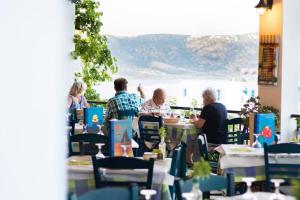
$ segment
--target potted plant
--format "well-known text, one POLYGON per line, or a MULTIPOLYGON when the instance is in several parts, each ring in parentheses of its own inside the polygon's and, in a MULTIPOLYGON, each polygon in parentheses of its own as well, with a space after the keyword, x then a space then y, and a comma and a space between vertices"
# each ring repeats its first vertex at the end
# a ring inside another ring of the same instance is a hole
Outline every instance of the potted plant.
POLYGON ((202 179, 209 177, 209 176, 211 172, 211 167, 209 163, 202 158, 201 159, 199 162, 195 162, 193 165, 192 170, 193 168, 192 176, 193 181, 193 185, 191 193, 193 193, 193 196, 197 199, 202 199, 202 193, 200 189, 199 180, 202 179))
POLYGON ((265 106, 260 103, 260 97, 258 96, 256 97, 250 97, 243 106, 243 108, 241 108, 241 112, 238 114, 243 118, 244 124, 247 128, 249 124, 249 117, 250 113, 274 113, 275 115, 275 121, 276 131, 278 132, 280 129, 280 121, 279 110, 272 106, 265 106))

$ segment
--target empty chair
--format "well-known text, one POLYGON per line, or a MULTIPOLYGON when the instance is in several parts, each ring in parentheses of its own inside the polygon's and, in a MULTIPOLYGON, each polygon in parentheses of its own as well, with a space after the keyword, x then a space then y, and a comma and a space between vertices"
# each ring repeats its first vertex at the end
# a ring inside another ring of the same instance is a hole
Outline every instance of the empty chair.
POLYGON ((234 118, 232 119, 227 119, 227 127, 226 125, 227 131, 227 144, 243 144, 245 140, 249 140, 249 136, 247 128, 244 126, 242 118, 234 118))
POLYGON ((131 185, 128 187, 124 187, 120 188, 116 187, 104 188, 98 189, 84 194, 77 198, 79 200, 121 200, 119 199, 126 200, 138 200, 138 186, 136 185, 131 185))
POLYGON ((273 178, 281 178, 285 180, 287 182, 284 184, 290 185, 290 180, 296 179, 300 180, 300 166, 299 157, 295 159, 284 159, 284 161, 279 158, 285 155, 282 154, 286 154, 286 156, 291 156, 291 154, 299 154, 300 152, 300 145, 298 144, 288 143, 284 143, 272 145, 268 146, 265 142, 264 144, 264 148, 265 168, 266 179, 265 184, 265 189, 266 191, 270 191, 270 180, 273 178))
POLYGON ((86 133, 88 134, 79 134, 71 136, 69 136, 69 142, 68 140, 69 146, 69 156, 80 155, 94 155, 98 153, 98 147, 94 144, 100 143, 107 144, 108 140, 108 137, 103 135, 96 134, 92 134, 86 133), (72 143, 74 142, 78 142, 79 146, 79 150, 78 152, 74 152, 73 150, 72 143))
MULTIPOLYGON (((171 166, 169 174, 175 177, 178 177, 179 175, 179 173, 178 173, 181 166, 181 156, 182 146, 179 146, 173 151, 172 158, 171 166)), ((174 190, 174 186, 169 186, 169 190, 170 190, 171 197, 173 197, 174 190)))
POLYGON ((148 161, 136 158, 128 157, 109 157, 101 159, 97 159, 94 157, 92 157, 93 163, 94 173, 96 188, 99 188, 109 186, 120 186, 127 185, 133 183, 135 183, 142 187, 146 187, 146 189, 151 189, 153 173, 154 159, 151 159, 148 161), (126 169, 130 170, 139 169, 144 169, 148 170, 147 174, 147 178, 145 182, 141 181, 128 181, 124 180, 124 181, 119 180, 113 181, 115 180, 104 180, 103 175, 100 169, 102 168, 105 169, 117 170, 126 169))
MULTIPOLYGON (((203 197, 209 198, 209 195, 210 191, 217 190, 226 190, 227 196, 233 196, 234 194, 234 178, 232 174, 227 174, 227 177, 220 176, 216 175, 210 175, 209 177, 200 179, 199 181, 200 189, 203 193, 203 197)), ((175 188, 176 198, 179 200, 183 200, 182 195, 182 193, 190 192, 192 189, 193 181, 192 179, 185 181, 184 181, 180 179, 176 179, 175 182, 175 188)))
POLYGON ((150 116, 140 116, 139 119, 138 123, 140 138, 139 144, 140 146, 139 152, 140 156, 144 154, 143 153, 148 151, 152 151, 152 149, 157 148, 160 141, 159 130, 159 128, 161 128, 163 124, 162 119, 162 117, 150 116))

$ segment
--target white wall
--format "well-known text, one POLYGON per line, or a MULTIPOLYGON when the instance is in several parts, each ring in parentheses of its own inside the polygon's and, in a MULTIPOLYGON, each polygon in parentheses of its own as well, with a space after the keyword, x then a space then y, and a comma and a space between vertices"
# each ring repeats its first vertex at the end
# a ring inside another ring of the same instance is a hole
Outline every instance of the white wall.
POLYGON ((288 1, 283 1, 283 17, 282 58, 282 84, 281 95, 281 130, 283 137, 283 141, 290 141, 291 138, 294 137, 294 132, 296 128, 296 124, 295 119, 291 119, 290 115, 297 113, 298 107, 298 90, 299 76, 300 62, 299 58, 300 52, 300 11, 299 13, 300 5, 300 0, 290 0, 288 1))
POLYGON ((300 39, 300 14, 299 10, 300 6, 300 1, 294 0, 285 1, 281 0, 274 0, 273 6, 272 10, 267 12, 266 14, 260 17, 260 34, 275 34, 279 35, 281 39, 280 46, 278 80, 278 86, 267 86, 259 85, 259 95, 261 98, 262 105, 270 105, 280 109, 281 125, 280 131, 281 133, 281 138, 283 142, 289 141, 294 136, 294 132, 296 128, 296 123, 294 119, 291 119, 290 115, 297 113, 298 107, 297 108, 298 100, 298 84, 300 61, 299 62, 300 39))
POLYGON ((72 43, 74 6, 66 0, 27 0, 23 1, 15 0, 8 1, 1 1, 0 12, 0 78, 1 92, 0 103, 1 107, 0 122, 0 134, 1 138, 0 153, 0 189, 1 199, 15 200, 19 199, 42 200, 65 200, 66 190, 65 155, 64 136, 64 118, 65 98, 72 76, 68 74, 73 64, 68 54, 72 48, 72 43))

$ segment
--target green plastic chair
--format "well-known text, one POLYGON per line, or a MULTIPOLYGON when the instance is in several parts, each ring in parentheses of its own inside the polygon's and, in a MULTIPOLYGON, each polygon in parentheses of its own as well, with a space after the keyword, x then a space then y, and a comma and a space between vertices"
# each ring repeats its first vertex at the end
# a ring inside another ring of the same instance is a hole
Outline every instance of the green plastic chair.
POLYGON ((92 191, 84 194, 77 198, 79 200, 121 200, 119 199, 126 200, 138 200, 139 195, 138 192, 138 186, 136 185, 131 185, 128 187, 119 188, 115 187, 103 188, 92 191))
MULTIPOLYGON (((226 177, 215 175, 211 175, 207 178, 200 179, 199 182, 200 189, 203 193, 203 197, 208 198, 209 198, 210 191, 215 190, 226 190, 227 196, 233 196, 234 194, 234 177, 232 174, 228 173, 226 177)), ((189 192, 192 190, 193 181, 192 179, 185 181, 182 180, 177 178, 175 181, 175 186, 176 198, 179 200, 183 200, 182 195, 182 193, 189 192)))
POLYGON ((287 163, 285 162, 281 164, 277 162, 273 163, 274 162, 270 163, 269 157, 271 153, 272 154, 274 159, 274 155, 283 153, 288 154, 299 154, 300 152, 300 146, 299 144, 287 143, 283 143, 271 145, 268 146, 265 142, 264 145, 264 149, 265 169, 266 178, 265 185, 265 189, 266 191, 270 191, 271 187, 271 182, 269 181, 273 178, 280 178, 286 180, 285 185, 290 185, 290 181, 294 179, 296 179, 300 180, 300 164, 287 163))

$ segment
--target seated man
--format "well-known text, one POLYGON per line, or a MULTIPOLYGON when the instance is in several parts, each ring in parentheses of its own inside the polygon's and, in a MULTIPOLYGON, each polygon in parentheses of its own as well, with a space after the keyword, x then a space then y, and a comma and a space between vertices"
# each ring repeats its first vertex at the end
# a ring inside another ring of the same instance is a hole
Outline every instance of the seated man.
POLYGON ((106 121, 110 120, 111 119, 118 119, 118 118, 120 111, 124 111, 133 110, 137 113, 138 112, 138 108, 144 101, 145 96, 143 91, 141 87, 139 85, 138 90, 141 96, 141 98, 134 94, 129 94, 127 91, 127 87, 128 81, 124 78, 119 78, 114 81, 114 88, 116 92, 115 96, 109 99, 106 110, 106 121))
POLYGON ((163 89, 159 88, 155 89, 157 90, 154 90, 152 99, 150 99, 143 104, 142 106, 139 114, 142 115, 154 115, 165 116, 171 113, 171 110, 169 105, 165 104, 166 94, 166 93, 163 89))
POLYGON ((196 127, 202 129, 202 132, 206 134, 209 147, 209 151, 211 146, 212 149, 214 146, 218 146, 218 144, 224 144, 226 141, 226 126, 227 112, 226 108, 223 104, 219 103, 216 102, 216 94, 214 90, 210 88, 208 88, 202 93, 204 107, 199 118, 195 116, 193 116, 194 120, 194 123, 196 127))

